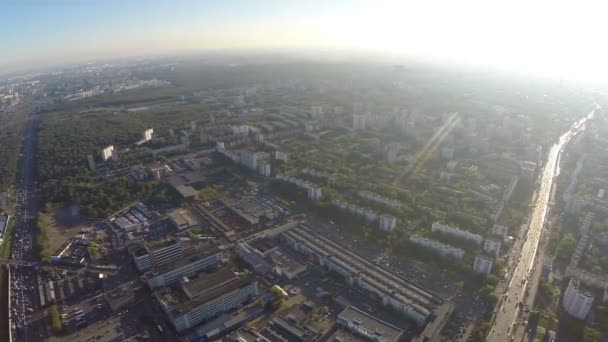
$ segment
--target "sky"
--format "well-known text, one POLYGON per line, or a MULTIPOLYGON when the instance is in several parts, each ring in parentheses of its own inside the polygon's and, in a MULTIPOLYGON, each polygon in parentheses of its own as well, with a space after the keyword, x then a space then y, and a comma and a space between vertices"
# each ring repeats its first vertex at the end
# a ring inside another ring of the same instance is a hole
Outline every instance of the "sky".
POLYGON ((269 49, 296 48, 374 52, 395 56, 411 56, 455 61, 468 64, 586 79, 600 79, 608 76, 608 48, 604 42, 605 18, 608 8, 602 1, 499 0, 333 0, 329 1, 315 0, 223 0, 219 1, 159 0, 0 0, 0 31, 3 35, 0 57, 0 71, 35 65, 45 65, 119 56, 170 54, 218 49, 269 49))

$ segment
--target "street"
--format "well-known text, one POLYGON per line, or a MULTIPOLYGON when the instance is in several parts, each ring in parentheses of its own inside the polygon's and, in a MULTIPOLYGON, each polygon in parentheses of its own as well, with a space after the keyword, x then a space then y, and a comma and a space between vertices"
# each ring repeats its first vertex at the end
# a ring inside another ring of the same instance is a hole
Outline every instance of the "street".
MULTIPOLYGON (((17 183, 17 201, 14 232, 11 242, 11 259, 29 261, 37 260, 33 249, 34 233, 37 219, 38 205, 35 198, 35 164, 38 114, 31 114, 28 120, 24 134, 23 153, 20 160, 20 166, 17 183)), ((11 318, 14 326, 13 339, 19 341, 39 340, 38 336, 31 334, 36 330, 28 325, 28 315, 33 312, 37 301, 38 286, 36 269, 31 268, 17 267, 13 269, 10 286, 11 290, 11 318)))
POLYGON ((573 124, 569 131, 562 135, 557 143, 553 145, 548 155, 546 164, 541 177, 540 187, 537 193, 536 202, 531 217, 530 223, 524 244, 519 255, 506 292, 501 296, 497 306, 497 310, 493 326, 488 335, 487 341, 497 341, 514 340, 514 333, 519 312, 524 309, 523 304, 526 300, 526 291, 528 282, 531 278, 536 260, 538 248, 549 207, 549 201, 554 179, 559 169, 559 157, 564 147, 584 126, 585 121, 594 115, 594 109, 590 114, 573 124))

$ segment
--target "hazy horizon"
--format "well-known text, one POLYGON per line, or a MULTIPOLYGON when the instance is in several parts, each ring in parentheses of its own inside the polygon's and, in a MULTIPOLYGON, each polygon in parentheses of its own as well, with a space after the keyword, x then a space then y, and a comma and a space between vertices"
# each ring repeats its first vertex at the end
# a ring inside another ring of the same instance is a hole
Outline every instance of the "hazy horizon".
POLYGON ((0 73, 86 61, 131 56, 186 54, 222 50, 257 51, 322 51, 329 54, 354 52, 382 56, 393 59, 410 58, 449 61, 462 64, 584 80, 601 80, 608 72, 602 63, 608 56, 608 50, 596 44, 602 39, 601 18, 606 6, 598 2, 548 1, 529 3, 522 1, 503 3, 473 0, 454 3, 446 1, 317 1, 299 2, 269 1, 173 2, 157 1, 152 3, 139 0, 115 1, 10 1, 0 5, 0 28, 5 33, 4 52, 0 57, 0 73))

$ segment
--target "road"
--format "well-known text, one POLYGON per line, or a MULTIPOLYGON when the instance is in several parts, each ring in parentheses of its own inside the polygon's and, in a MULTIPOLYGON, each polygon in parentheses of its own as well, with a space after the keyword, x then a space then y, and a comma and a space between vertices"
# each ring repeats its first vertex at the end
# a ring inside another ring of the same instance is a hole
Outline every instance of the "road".
MULTIPOLYGON (((17 260, 32 261, 36 259, 33 248, 34 232, 37 218, 38 206, 35 196, 35 167, 38 114, 31 114, 25 127, 24 138, 17 182, 17 202, 15 218, 15 225, 11 242, 11 258, 17 260)), ((34 327, 28 326, 27 315, 32 312, 37 302, 37 275, 35 269, 14 268, 11 279, 11 318, 15 328, 13 332, 13 339, 17 341, 25 341, 40 340, 33 336, 34 327)))
POLYGON ((545 166, 543 170, 540 183, 525 240, 509 282, 506 291, 497 305, 498 308, 493 326, 488 335, 487 341, 508 341, 512 338, 513 328, 520 312, 524 308, 519 305, 520 301, 525 302, 527 283, 534 269, 534 265, 546 217, 549 210, 549 202, 554 179, 559 171, 559 158, 565 146, 580 130, 584 129, 584 122, 593 116, 595 109, 589 114, 572 125, 570 129, 559 138, 558 142, 552 146, 547 157, 545 166))

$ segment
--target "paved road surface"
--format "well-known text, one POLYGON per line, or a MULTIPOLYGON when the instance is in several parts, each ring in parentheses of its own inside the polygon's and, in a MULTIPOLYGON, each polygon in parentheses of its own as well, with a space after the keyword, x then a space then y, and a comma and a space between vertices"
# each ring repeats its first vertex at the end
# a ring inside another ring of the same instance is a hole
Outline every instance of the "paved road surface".
POLYGON ((525 291, 528 279, 532 272, 542 231, 549 208, 549 201, 554 178, 559 171, 558 163, 560 154, 565 146, 577 132, 584 128, 584 124, 587 119, 593 116, 594 110, 589 115, 574 124, 566 133, 562 135, 557 143, 553 145, 548 155, 546 164, 542 174, 541 182, 526 238, 506 292, 499 302, 494 324, 486 340, 492 342, 511 341, 514 323, 516 322, 519 312, 524 308, 517 304, 521 301, 525 301, 525 291))

